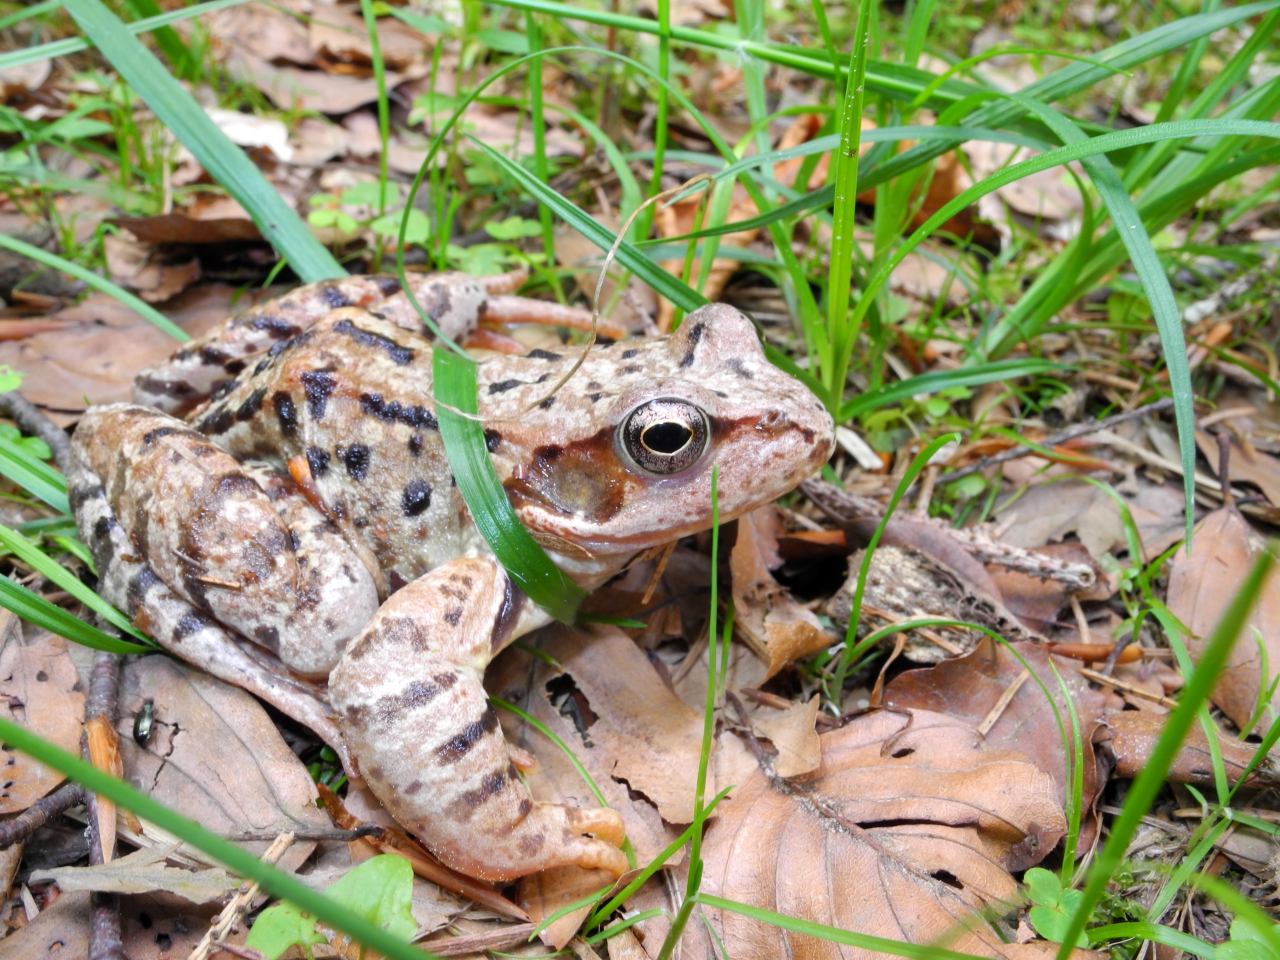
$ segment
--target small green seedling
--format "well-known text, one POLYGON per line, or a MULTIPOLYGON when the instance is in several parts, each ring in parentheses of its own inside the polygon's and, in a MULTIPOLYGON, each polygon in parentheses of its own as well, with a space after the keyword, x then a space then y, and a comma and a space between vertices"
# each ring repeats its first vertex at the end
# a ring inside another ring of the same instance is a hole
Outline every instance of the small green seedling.
MULTIPOLYGON (((1048 940, 1060 943, 1081 900, 1083 894, 1078 890, 1062 887, 1060 879, 1056 874, 1045 869, 1037 867, 1028 870, 1024 877, 1028 896, 1032 903, 1029 913, 1029 920, 1035 931, 1048 940)), ((1087 935, 1082 931, 1077 937, 1075 945, 1079 947, 1088 947, 1087 935)))
MULTIPOLYGON (((1216 953, 1217 960, 1275 960, 1275 956, 1270 945, 1264 939, 1260 931, 1251 923, 1238 916, 1231 922, 1229 939, 1218 946, 1216 953)), ((1275 924, 1274 929, 1280 934, 1280 924, 1275 924)))
MULTIPOLYGON (((405 940, 409 939, 418 928, 410 910, 413 876, 409 862, 397 855, 383 854, 372 858, 356 867, 325 890, 329 896, 370 922, 405 940)), ((246 941, 246 946, 261 953, 265 960, 275 960, 293 945, 300 946, 309 960, 313 956, 310 947, 328 941, 317 929, 315 919, 292 904, 279 903, 263 911, 255 921, 246 941)))

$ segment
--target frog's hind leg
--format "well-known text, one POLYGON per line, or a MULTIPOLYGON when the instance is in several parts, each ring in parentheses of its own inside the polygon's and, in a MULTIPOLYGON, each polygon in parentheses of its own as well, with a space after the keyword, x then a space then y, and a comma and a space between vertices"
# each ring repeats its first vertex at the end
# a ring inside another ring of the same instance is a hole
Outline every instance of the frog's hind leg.
POLYGON ((384 603, 367 629, 350 644, 330 678, 330 700, 339 715, 359 771, 391 814, 449 865, 469 875, 492 880, 505 880, 559 866, 574 865, 620 874, 628 865, 618 846, 623 840, 622 820, 613 810, 583 809, 533 801, 513 764, 495 712, 487 703, 481 679, 494 649, 501 646, 519 615, 519 604, 504 572, 492 558, 464 558, 448 563, 403 588, 384 603))
POLYGON ((209 673, 264 700, 309 729, 335 749, 345 764, 349 762, 346 744, 331 711, 311 684, 301 681, 251 655, 227 630, 170 589, 140 555, 118 520, 96 475, 87 469, 82 458, 74 458, 68 474, 69 494, 82 539, 91 549, 99 574, 98 589, 103 597, 128 614, 134 625, 171 653, 209 673))

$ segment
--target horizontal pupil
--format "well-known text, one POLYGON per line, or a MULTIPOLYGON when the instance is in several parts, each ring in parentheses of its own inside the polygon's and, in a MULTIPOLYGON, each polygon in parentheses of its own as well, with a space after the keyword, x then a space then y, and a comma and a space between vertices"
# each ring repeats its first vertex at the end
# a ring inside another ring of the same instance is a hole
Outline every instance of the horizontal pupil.
POLYGON ((685 425, 670 421, 665 421, 649 426, 642 434, 641 439, 646 448, 656 453, 665 454, 674 454, 684 447, 689 441, 692 435, 691 431, 685 425))

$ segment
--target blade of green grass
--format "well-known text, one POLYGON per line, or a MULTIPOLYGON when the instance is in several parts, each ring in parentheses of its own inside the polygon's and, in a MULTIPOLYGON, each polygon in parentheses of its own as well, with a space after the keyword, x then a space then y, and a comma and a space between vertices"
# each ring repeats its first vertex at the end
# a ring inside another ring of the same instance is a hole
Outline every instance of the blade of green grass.
POLYGON ((873 555, 891 516, 911 485, 937 452, 949 443, 958 442, 960 434, 952 433, 935 438, 916 454, 895 489, 885 508, 884 514, 863 552, 863 558, 859 568, 840 660, 831 686, 832 698, 837 708, 840 708, 845 680, 852 666, 855 649, 853 641, 860 621, 861 605, 873 555))
POLYGON ((826 326, 816 325, 812 333, 813 342, 817 345, 817 362, 826 390, 828 409, 837 409, 843 396, 844 380, 834 381, 832 377, 839 365, 836 359, 845 350, 845 343, 855 341, 859 330, 858 315, 851 321, 849 307, 854 259, 856 200, 858 185, 859 160, 872 0, 860 0, 854 31, 848 76, 840 113, 840 145, 832 164, 833 208, 832 250, 829 261, 826 326))
MULTIPOLYGON (((1194 434, 1194 400, 1181 316, 1172 288, 1142 220, 1117 170, 1105 154, 1082 158, 1081 162, 1108 211, 1140 281, 1151 308, 1159 336, 1174 405, 1175 425, 1183 473, 1185 505, 1185 535, 1189 548, 1194 520, 1194 468, 1196 453, 1194 434)), ((1013 95, 1027 111, 1035 114, 1059 136, 1065 146, 1088 142, 1088 138, 1060 114, 1044 104, 1029 98, 1013 95)))
POLYGON ((847 402, 839 410, 839 420, 846 422, 878 409, 898 403, 918 395, 929 395, 949 388, 977 386, 989 383, 1063 371, 1071 368, 1049 361, 1036 358, 1017 358, 941 371, 934 371, 865 392, 847 402))
POLYGON ((122 655, 152 652, 151 646, 118 639, 83 621, 6 576, 0 576, 0 606, 29 623, 84 646, 122 655))
POLYGON ((883 954, 917 960, 988 960, 977 955, 952 950, 939 946, 914 944, 846 930, 783 914, 709 894, 699 893, 696 900, 705 906, 742 915, 781 929, 833 943, 855 947, 875 955, 883 954))
MULTIPOLYGON (((710 489, 711 511, 711 545, 710 568, 712 572, 710 585, 707 656, 708 670, 704 703, 704 724, 695 789, 694 808, 685 897, 660 949, 657 960, 668 960, 679 942, 696 900, 696 895, 700 887, 704 868, 701 852, 706 815, 705 794, 709 766, 714 740, 718 677, 716 649, 718 605, 719 510, 718 495, 718 466, 712 468, 710 489)), ((726 623, 721 645, 727 650, 732 637, 732 617, 726 623)))
POLYGON ((243 877, 254 881, 271 896, 291 902, 333 929, 344 932, 360 943, 394 960, 426 960, 434 956, 399 939, 352 910, 306 885, 296 877, 267 864, 235 843, 218 836, 194 821, 168 808, 124 782, 44 740, 29 730, 0 717, 0 740, 67 776, 84 787, 180 838, 243 877))
MULTIPOLYGON (((85 38, 73 37, 50 42, 25 49, 6 51, 0 55, 0 71, 36 61, 64 56, 91 48, 92 44, 85 38)), ((125 29, 135 36, 225 8, 243 4, 250 0, 208 0, 197 4, 125 25, 125 29)), ((63 7, 63 0, 57 0, 56 7, 63 7)))
POLYGON ((1205 703, 1250 612, 1275 561, 1275 543, 1269 543, 1244 580, 1203 650, 1199 662, 1180 693, 1178 704, 1169 715, 1148 760, 1131 785, 1120 814, 1113 822, 1106 841, 1093 863, 1079 903, 1063 936, 1057 960, 1067 960, 1070 951, 1121 864, 1134 833, 1164 784, 1165 776, 1201 707, 1205 703))
POLYGON ((21 255, 79 280, 92 288, 104 293, 133 310, 149 322, 179 342, 184 342, 189 339, 187 334, 154 308, 134 295, 94 272, 59 256, 4 234, 0 234, 0 247, 21 255))
POLYGON ((477 413, 475 363, 468 358, 444 349, 433 350, 433 372, 437 409, 440 432, 451 468, 476 526, 514 582, 531 600, 561 622, 572 623, 586 592, 563 573, 548 557, 516 515, 496 473, 486 446, 482 423, 465 415, 477 413))
MULTIPOLYGON (((156 43, 167 58, 177 74, 189 80, 195 80, 201 65, 195 61, 181 36, 170 26, 160 26, 154 30, 153 35, 156 43)), ((135 16, 141 19, 160 16, 163 12, 155 0, 127 0, 128 6, 132 9, 135 16)))
POLYGON ((27 452, 22 446, 0 436, 0 474, 64 515, 70 511, 65 478, 58 470, 27 452))
POLYGON ((233 145, 186 90, 126 28, 99 0, 65 0, 65 7, 83 31, 170 131, 191 151, 203 168, 245 208, 263 235, 306 283, 344 276, 344 270, 238 146, 233 145))
POLYGON ((44 0, 44 2, 35 3, 24 9, 19 9, 8 15, 0 17, 0 30, 6 29, 28 19, 44 16, 60 9, 62 5, 60 0, 44 0))
POLYGON ((0 524, 0 545, 71 596, 121 631, 145 643, 147 639, 122 613, 87 587, 67 569, 49 557, 27 538, 7 526, 0 524))

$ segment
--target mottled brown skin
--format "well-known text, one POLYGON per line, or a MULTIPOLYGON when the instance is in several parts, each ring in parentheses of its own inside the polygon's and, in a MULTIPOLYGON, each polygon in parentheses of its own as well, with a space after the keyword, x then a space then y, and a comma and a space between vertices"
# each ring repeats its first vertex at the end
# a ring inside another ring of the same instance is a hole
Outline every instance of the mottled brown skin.
MULTIPOLYGON (((139 399, 154 399, 156 382, 175 384, 194 371, 189 389, 175 387, 190 426, 142 405, 118 405, 90 410, 75 435, 71 489, 82 534, 96 552, 107 594, 171 650, 276 702, 292 703, 275 679, 252 678, 251 648, 237 647, 227 630, 272 650, 296 674, 329 677, 327 699, 335 718, 314 698, 300 712, 338 732, 341 750, 396 818, 455 868, 482 878, 505 879, 568 863, 622 872, 622 826, 616 814, 534 802, 512 764, 481 681, 493 652, 548 618, 515 590, 476 531, 448 468, 431 403, 431 345, 400 315, 385 320, 368 308, 396 296, 370 278, 353 278, 349 293, 331 283, 296 291, 283 315, 278 303, 257 308, 259 317, 286 317, 296 332, 273 340, 278 325, 243 315, 140 379, 139 399), (233 352, 238 373, 218 387, 214 371, 233 352)), ((832 446, 832 420, 807 389, 766 362, 750 322, 729 307, 714 305, 692 313, 675 336, 596 347, 565 388, 550 392, 577 359, 572 350, 485 361, 479 372, 479 401, 493 462, 520 517, 566 573, 588 588, 601 584, 643 550, 708 526, 712 467, 718 467, 720 513, 725 520, 787 492, 824 462, 832 446), (655 401, 698 412, 706 449, 685 444, 681 469, 666 475, 641 466, 634 438, 622 428, 634 411, 655 401)), ((455 334, 474 325, 484 309, 474 281, 454 279, 433 289, 441 320, 455 334)))

